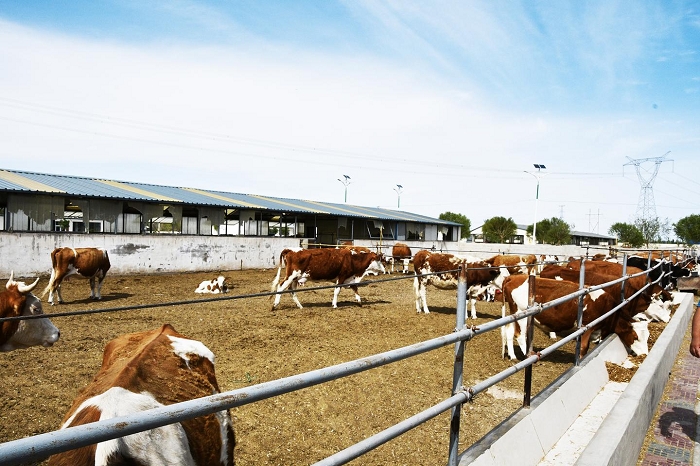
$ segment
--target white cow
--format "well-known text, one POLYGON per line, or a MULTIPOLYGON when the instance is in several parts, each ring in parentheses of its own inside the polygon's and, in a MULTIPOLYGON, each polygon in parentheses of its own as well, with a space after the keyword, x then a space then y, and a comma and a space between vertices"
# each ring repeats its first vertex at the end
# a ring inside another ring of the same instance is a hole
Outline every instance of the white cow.
POLYGON ((226 293, 233 287, 230 278, 221 275, 216 278, 211 280, 206 280, 201 283, 200 284, 195 291, 195 293, 209 293, 213 294, 226 293))

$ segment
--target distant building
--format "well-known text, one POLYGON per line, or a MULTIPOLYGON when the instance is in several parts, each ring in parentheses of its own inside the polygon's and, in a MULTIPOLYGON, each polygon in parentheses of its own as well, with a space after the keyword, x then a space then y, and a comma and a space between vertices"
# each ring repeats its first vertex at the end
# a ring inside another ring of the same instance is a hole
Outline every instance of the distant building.
POLYGON ((209 190, 190 187, 163 186, 141 183, 0 169, 0 231, 63 234, 113 234, 225 236, 249 237, 297 238, 305 245, 335 245, 349 240, 437 242, 457 242, 461 236, 461 224, 404 211, 363 206, 209 190))
MULTIPOLYGON (((617 245, 617 239, 616 237, 594 233, 577 231, 571 231, 571 244, 581 246, 613 246, 617 245)), ((517 227, 516 232, 510 239, 505 242, 508 244, 534 244, 531 234, 526 233, 528 225, 520 224, 516 224, 517 227)), ((467 241, 481 243, 485 242, 482 229, 482 225, 471 231, 467 241)))

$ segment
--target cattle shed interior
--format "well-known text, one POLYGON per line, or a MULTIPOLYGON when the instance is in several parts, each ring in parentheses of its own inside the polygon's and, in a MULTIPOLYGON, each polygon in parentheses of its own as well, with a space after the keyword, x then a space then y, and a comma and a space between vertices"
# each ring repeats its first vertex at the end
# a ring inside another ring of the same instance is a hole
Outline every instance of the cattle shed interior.
POLYGON ((403 211, 359 206, 180 187, 164 186, 113 180, 0 169, 0 230, 19 232, 60 232, 108 234, 169 234, 215 236, 243 236, 299 238, 302 245, 332 245, 355 240, 459 241, 461 233, 461 224, 403 211))

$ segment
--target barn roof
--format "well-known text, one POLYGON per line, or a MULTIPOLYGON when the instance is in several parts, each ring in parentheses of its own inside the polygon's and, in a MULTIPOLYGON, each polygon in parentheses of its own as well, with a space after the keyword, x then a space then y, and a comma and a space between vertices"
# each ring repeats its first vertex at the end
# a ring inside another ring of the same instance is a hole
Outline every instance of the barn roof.
POLYGON ((374 219, 450 225, 460 224, 422 215, 398 210, 286 198, 281 198, 259 195, 207 190, 191 187, 175 187, 104 179, 0 169, 0 192, 29 193, 111 199, 217 207, 233 209, 246 209, 304 213, 305 214, 322 214, 336 216, 370 218, 374 219))

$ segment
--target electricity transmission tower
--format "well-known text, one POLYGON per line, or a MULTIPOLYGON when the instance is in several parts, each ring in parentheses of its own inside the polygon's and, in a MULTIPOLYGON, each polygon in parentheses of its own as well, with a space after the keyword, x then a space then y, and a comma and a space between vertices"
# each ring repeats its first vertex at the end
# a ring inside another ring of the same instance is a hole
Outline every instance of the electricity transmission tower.
POLYGON ((648 225, 657 219, 656 210, 652 186, 659 170, 660 164, 666 161, 672 161, 665 158, 671 151, 667 151, 663 156, 640 159, 634 159, 627 157, 630 161, 622 166, 631 165, 635 166, 637 175, 641 185, 641 191, 635 216, 641 225, 648 225), (653 162, 655 165, 653 172, 649 177, 645 177, 640 170, 640 165, 646 162, 653 162))

